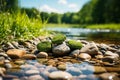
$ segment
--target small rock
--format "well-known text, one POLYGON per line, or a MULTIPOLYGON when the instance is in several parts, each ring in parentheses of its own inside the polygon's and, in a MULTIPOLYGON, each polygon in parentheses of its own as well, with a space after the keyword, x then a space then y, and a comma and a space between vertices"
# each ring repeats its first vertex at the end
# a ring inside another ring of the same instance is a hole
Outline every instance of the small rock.
POLYGON ((47 58, 48 56, 49 55, 45 52, 40 52, 36 55, 38 59, 39 58, 47 58))
POLYGON ((103 73, 107 71, 104 67, 96 66, 94 66, 94 71, 93 72, 97 74, 98 73, 103 73))
POLYGON ((55 71, 49 74, 49 76, 50 80, 72 80, 72 75, 67 72, 61 71, 55 71))
POLYGON ((56 67, 60 70, 64 70, 62 71, 66 70, 66 64, 60 64, 56 67))
POLYGON ((105 56, 101 55, 96 55, 95 58, 100 59, 101 59, 105 56))
POLYGON ((40 72, 37 70, 28 70, 24 73, 28 76, 35 75, 39 75, 40 72))
POLYGON ((26 54, 21 58, 28 60, 35 60, 36 58, 37 57, 33 54, 26 54))
POLYGON ((102 62, 106 62, 113 63, 117 62, 119 59, 117 57, 117 59, 113 56, 107 56, 102 58, 102 62))
POLYGON ((6 74, 3 74, 7 71, 6 70, 5 68, 1 68, 0 66, 0 76, 4 76, 6 74))
POLYGON ((120 80, 120 79, 117 75, 117 73, 103 73, 99 75, 102 80, 120 80))
POLYGON ((119 58, 119 55, 116 53, 114 53, 110 51, 106 51, 104 55, 107 56, 113 56, 117 58, 119 58))
POLYGON ((3 80, 19 80, 19 78, 17 76, 13 75, 5 75, 4 77, 3 75, 3 80))
POLYGON ((88 61, 92 58, 91 57, 89 54, 85 53, 80 53, 78 56, 78 58, 81 60, 88 61))
POLYGON ((11 42, 14 47, 18 49, 19 47, 19 43, 14 41, 11 42))
POLYGON ((20 65, 24 64, 26 62, 23 60, 17 60, 13 63, 20 65))
POLYGON ((29 76, 27 80, 45 80, 39 75, 31 75, 33 76, 29 76))
POLYGON ((17 59, 23 57, 24 53, 25 54, 27 53, 23 50, 17 49, 10 49, 7 51, 7 55, 13 59, 17 59))
POLYGON ((99 47, 104 48, 105 50, 114 51, 118 50, 107 45, 102 43, 102 44, 99 45, 99 47))
POLYGON ((80 51, 79 49, 73 51, 68 55, 75 58, 79 55, 80 51))
POLYGON ((59 56, 68 55, 69 51, 70 53, 70 48, 65 44, 61 44, 57 46, 52 49, 54 55, 59 56))
POLYGON ((102 53, 99 53, 99 51, 95 43, 93 42, 89 44, 88 44, 81 48, 80 52, 83 53, 87 53, 91 55, 97 55, 102 53))

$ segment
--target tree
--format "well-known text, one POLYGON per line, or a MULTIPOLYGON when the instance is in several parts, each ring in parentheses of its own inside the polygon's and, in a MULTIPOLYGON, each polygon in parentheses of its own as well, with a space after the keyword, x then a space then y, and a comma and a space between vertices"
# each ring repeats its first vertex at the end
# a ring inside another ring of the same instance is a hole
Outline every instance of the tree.
POLYGON ((18 0, 0 0, 0 11, 17 11, 19 9, 18 0))

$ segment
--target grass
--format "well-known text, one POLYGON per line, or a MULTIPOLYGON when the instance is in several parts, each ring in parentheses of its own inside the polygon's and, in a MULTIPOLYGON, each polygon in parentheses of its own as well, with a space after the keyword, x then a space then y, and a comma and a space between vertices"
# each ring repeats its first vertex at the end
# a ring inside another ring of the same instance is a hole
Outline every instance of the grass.
POLYGON ((39 15, 38 18, 29 18, 24 11, 24 13, 22 13, 19 11, 20 12, 10 14, 9 12, 0 13, 0 44, 6 42, 16 40, 22 39, 23 40, 27 40, 32 38, 35 37, 42 35, 46 35, 49 33, 47 32, 42 29, 44 25, 42 22, 41 18, 40 17, 39 15))
POLYGON ((112 24, 100 24, 90 25, 86 26, 86 28, 95 29, 109 29, 116 30, 120 30, 120 24, 114 24, 110 23, 112 24))
POLYGON ((97 29, 111 29, 116 30, 120 29, 120 22, 119 24, 115 24, 112 23, 108 24, 96 24, 90 25, 84 24, 86 25, 73 24, 46 24, 46 27, 71 27, 80 28, 84 28, 97 29))

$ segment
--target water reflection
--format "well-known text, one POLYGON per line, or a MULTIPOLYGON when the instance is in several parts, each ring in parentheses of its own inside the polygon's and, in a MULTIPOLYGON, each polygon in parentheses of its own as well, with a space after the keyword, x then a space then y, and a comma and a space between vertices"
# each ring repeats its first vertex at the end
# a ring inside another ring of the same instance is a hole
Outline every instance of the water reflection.
POLYGON ((47 28, 47 30, 49 30, 63 33, 64 34, 69 38, 72 39, 78 39, 93 40, 94 41, 108 43, 106 42, 111 43, 120 44, 120 35, 119 37, 120 33, 120 30, 111 30, 107 29, 99 30, 101 29, 96 29, 92 30, 94 29, 90 29, 76 28, 59 28, 61 27, 57 28, 49 28, 51 27, 47 28))

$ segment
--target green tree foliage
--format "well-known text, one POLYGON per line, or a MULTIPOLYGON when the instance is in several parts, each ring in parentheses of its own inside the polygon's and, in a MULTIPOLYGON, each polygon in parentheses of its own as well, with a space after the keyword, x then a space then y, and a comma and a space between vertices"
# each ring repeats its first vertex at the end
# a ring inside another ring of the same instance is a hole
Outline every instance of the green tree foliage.
POLYGON ((32 17, 37 18, 41 15, 38 15, 41 13, 35 8, 21 8, 21 12, 26 12, 26 14, 27 14, 29 18, 34 18, 32 17))
POLYGON ((49 19, 49 21, 47 22, 52 23, 61 23, 61 15, 56 13, 51 13, 49 19))
POLYGON ((80 17, 79 15, 80 19, 80 23, 83 24, 92 24, 90 23, 94 24, 109 23, 120 23, 120 13, 119 15, 120 11, 120 7, 119 4, 120 6, 120 1, 116 0, 91 0, 91 1, 84 5, 83 8, 79 11, 80 17))
POLYGON ((19 8, 18 0, 0 0, 0 11, 11 11, 9 12, 13 11, 17 11, 19 8))

